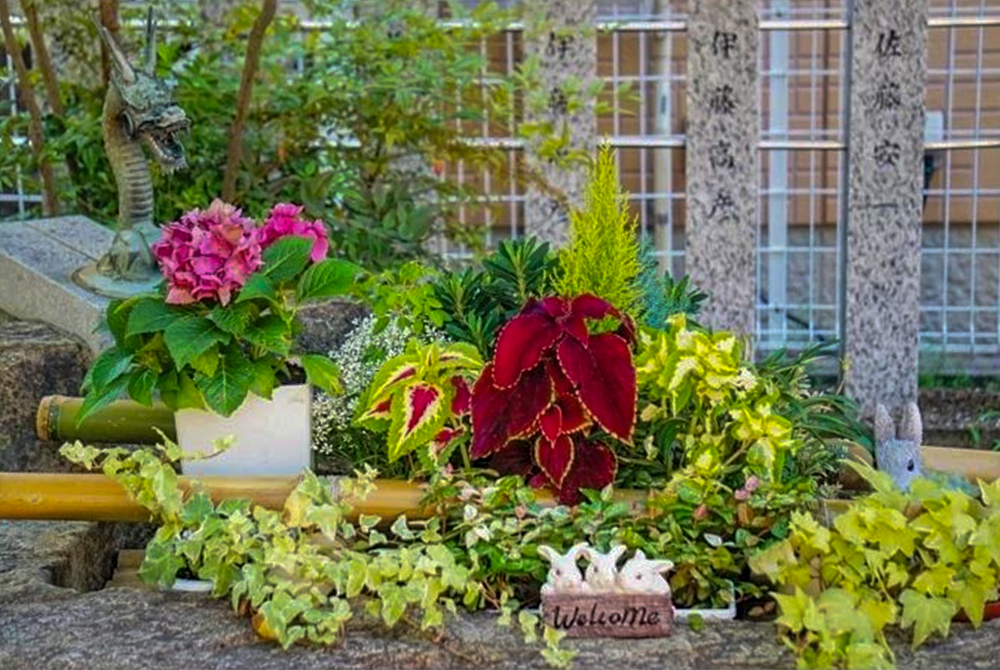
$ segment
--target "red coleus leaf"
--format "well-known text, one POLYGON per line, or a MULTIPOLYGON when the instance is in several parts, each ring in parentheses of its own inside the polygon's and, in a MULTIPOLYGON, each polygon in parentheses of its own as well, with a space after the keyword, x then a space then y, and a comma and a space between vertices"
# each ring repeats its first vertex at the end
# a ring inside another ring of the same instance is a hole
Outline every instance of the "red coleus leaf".
POLYGON ((591 421, 579 397, 577 388, 566 376, 556 361, 546 360, 546 368, 553 381, 556 397, 555 404, 560 408, 561 420, 560 434, 568 434, 577 432, 589 426, 591 421))
POLYGON ((472 417, 473 437, 470 453, 473 458, 480 458, 490 455, 504 446, 512 439, 524 436, 534 428, 541 415, 552 402, 552 382, 541 364, 525 372, 514 386, 507 388, 500 388, 494 384, 495 363, 490 363, 484 369, 472 390, 472 417))
POLYGON ((607 316, 612 316, 618 319, 620 323, 617 333, 630 344, 635 344, 635 331, 634 324, 628 316, 623 314, 611 304, 600 298, 590 294, 585 294, 575 297, 571 306, 571 313, 590 319, 599 320, 607 316))
POLYGON ((558 404, 552 404, 542 415, 539 422, 542 434, 547 441, 555 441, 562 432, 562 413, 558 404))
POLYGON ((516 475, 527 476, 535 470, 535 466, 531 443, 523 440, 512 440, 493 454, 489 462, 491 468, 503 475, 516 475))
POLYGON ((536 443, 534 453, 536 463, 547 476, 554 486, 558 488, 562 483, 574 462, 574 445, 572 439, 568 436, 559 436, 554 441, 550 441, 541 435, 536 443))
POLYGON ((547 475, 543 472, 538 472, 532 476, 529 480, 529 485, 533 488, 542 488, 550 485, 550 481, 547 475))
POLYGON ((561 504, 574 505, 583 500, 581 489, 602 489, 613 482, 617 468, 617 460, 614 453, 605 445, 599 442, 578 440, 575 445, 573 462, 558 491, 558 499, 561 504))
POLYGON ((406 396, 407 405, 405 410, 406 426, 406 433, 410 433, 423 423, 429 411, 433 410, 435 403, 441 398, 441 389, 430 385, 417 384, 407 389, 406 396))
POLYGON ((515 384, 524 372, 537 365, 543 354, 554 345, 561 335, 561 331, 557 324, 546 314, 533 312, 519 314, 503 327, 498 336, 494 360, 494 383, 501 388, 507 388, 515 384))
POLYGON ((561 319, 567 315, 569 310, 569 302, 563 298, 555 296, 551 296, 543 299, 541 305, 552 318, 557 320, 561 319))
POLYGON ((590 337, 589 346, 585 347, 573 338, 563 338, 557 349, 560 366, 570 381, 578 387, 579 397, 592 418, 605 430, 624 441, 630 441, 635 419, 637 389, 636 384, 636 374, 627 342, 617 334, 607 333, 590 337))
POLYGON ((459 417, 468 413, 471 409, 471 392, 465 379, 458 375, 451 377, 451 382, 455 389, 455 394, 452 401, 452 414, 459 417))

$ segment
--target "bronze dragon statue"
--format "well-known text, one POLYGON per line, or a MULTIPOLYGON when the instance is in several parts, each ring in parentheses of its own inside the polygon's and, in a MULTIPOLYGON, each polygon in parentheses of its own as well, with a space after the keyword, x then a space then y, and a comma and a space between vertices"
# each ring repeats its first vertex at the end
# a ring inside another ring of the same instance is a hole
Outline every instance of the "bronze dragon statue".
POLYGON ((176 103, 169 85, 155 76, 156 62, 155 25, 151 6, 147 19, 144 70, 133 67, 112 35, 98 22, 97 29, 110 54, 112 73, 103 108, 103 131, 105 148, 115 176, 119 200, 118 227, 110 250, 94 264, 77 271, 77 280, 88 288, 102 294, 119 297, 140 292, 156 284, 160 279, 149 246, 160 236, 153 220, 153 191, 149 164, 141 145, 146 145, 161 168, 171 172, 186 166, 185 152, 178 136, 189 129, 190 123, 184 111, 176 103))

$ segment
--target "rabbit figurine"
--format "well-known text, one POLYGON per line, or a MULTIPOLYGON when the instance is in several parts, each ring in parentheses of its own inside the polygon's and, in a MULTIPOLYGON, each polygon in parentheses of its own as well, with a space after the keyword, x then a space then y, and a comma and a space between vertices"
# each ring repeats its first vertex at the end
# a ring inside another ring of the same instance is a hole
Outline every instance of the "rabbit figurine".
POLYGON ((617 562, 627 548, 621 545, 616 545, 606 555, 591 548, 585 549, 584 554, 590 561, 585 573, 585 583, 591 592, 614 592, 618 590, 618 575, 617 562))
POLYGON ((660 574, 673 568, 673 563, 669 560, 653 560, 647 559, 641 550, 637 550, 634 557, 625 563, 618 575, 618 582, 620 591, 630 593, 646 593, 670 595, 671 591, 668 581, 660 574))
POLYGON ((894 423, 885 407, 881 404, 877 405, 875 417, 875 455, 877 468, 889 474, 900 489, 907 490, 912 479, 921 475, 922 469, 921 457, 922 425, 919 409, 916 403, 912 402, 906 406, 898 437, 894 423))
POLYGON ((543 594, 556 594, 582 592, 589 591, 588 587, 584 582, 577 563, 580 556, 587 548, 586 542, 575 545, 564 555, 560 555, 551 547, 543 545, 538 547, 539 554, 549 561, 550 567, 546 581, 540 589, 543 594))

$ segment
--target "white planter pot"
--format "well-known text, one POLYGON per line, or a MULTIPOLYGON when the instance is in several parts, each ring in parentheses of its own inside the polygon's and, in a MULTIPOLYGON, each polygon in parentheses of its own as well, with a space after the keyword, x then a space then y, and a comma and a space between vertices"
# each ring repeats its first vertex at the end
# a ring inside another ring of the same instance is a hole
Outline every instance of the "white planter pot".
POLYGON ((307 385, 292 385, 276 388, 270 402, 250 393, 241 407, 228 418, 209 411, 183 408, 175 413, 176 429, 179 446, 187 453, 212 453, 214 440, 232 435, 235 440, 229 449, 208 459, 182 462, 182 470, 185 475, 198 476, 232 475, 255 476, 273 476, 296 475, 311 465, 311 388, 307 385))

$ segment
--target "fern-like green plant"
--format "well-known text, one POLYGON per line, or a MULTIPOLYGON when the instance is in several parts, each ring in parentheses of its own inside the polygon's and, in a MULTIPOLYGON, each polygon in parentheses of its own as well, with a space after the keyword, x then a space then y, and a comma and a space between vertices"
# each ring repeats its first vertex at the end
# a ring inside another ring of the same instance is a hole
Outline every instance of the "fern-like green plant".
POLYGON ((636 218, 629 209, 627 194, 622 189, 612 153, 608 147, 603 146, 590 172, 590 180, 586 190, 583 210, 571 212, 571 243, 561 256, 563 273, 556 283, 557 293, 568 296, 590 293, 601 297, 625 313, 637 318, 642 310, 642 288, 639 281, 642 270, 636 218))

